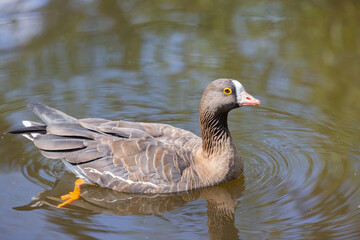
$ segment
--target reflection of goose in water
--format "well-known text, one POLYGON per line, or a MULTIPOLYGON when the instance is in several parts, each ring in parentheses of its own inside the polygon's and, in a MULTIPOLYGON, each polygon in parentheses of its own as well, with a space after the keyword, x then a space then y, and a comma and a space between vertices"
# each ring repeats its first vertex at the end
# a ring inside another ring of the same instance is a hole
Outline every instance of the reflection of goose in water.
MULTIPOLYGON (((141 194, 122 193, 103 188, 100 188, 93 185, 84 185, 80 200, 74 202, 70 205, 65 206, 66 209, 83 213, 98 214, 103 213, 117 215, 154 215, 172 211, 184 205, 188 202, 194 201, 200 199, 205 199, 207 203, 207 209, 208 223, 210 239, 238 239, 237 235, 238 231, 234 225, 234 215, 237 204, 237 199, 240 198, 244 189, 244 180, 241 176, 239 179, 219 186, 215 186, 181 193, 149 195, 141 194)), ((62 201, 58 196, 68 191, 71 184, 75 179, 74 175, 70 173, 65 173, 55 184, 53 189, 44 191, 35 196, 33 201, 27 205, 13 208, 20 211, 27 211, 50 206, 56 206, 62 201)))

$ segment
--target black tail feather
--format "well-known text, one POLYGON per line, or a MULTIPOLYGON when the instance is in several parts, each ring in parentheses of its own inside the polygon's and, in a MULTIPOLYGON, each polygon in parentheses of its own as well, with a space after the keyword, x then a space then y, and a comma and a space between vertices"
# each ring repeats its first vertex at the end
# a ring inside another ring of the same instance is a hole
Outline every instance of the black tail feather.
POLYGON ((8 131, 6 134, 8 133, 13 134, 22 134, 33 133, 37 133, 46 134, 46 125, 41 125, 37 126, 33 126, 20 128, 8 131))

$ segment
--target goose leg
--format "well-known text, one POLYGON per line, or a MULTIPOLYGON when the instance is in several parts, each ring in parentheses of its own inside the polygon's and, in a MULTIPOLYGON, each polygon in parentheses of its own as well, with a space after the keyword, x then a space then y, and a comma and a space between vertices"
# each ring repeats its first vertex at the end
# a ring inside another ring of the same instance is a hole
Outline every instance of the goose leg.
POLYGON ((74 201, 80 198, 81 191, 80 187, 84 182, 84 180, 82 179, 77 179, 75 183, 75 186, 73 191, 68 194, 61 196, 61 199, 65 201, 57 206, 57 208, 60 208, 64 206, 68 205, 74 201))

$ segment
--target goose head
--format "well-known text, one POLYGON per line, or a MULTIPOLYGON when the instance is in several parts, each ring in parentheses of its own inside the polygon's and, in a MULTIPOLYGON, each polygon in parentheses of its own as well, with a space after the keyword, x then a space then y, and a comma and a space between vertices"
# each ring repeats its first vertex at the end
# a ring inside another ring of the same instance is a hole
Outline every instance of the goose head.
POLYGON ((244 106, 255 106, 260 104, 260 101, 246 92, 244 87, 239 81, 231 79, 217 79, 209 84, 205 90, 202 97, 201 101, 200 110, 209 111, 215 114, 226 113, 233 109, 244 106))

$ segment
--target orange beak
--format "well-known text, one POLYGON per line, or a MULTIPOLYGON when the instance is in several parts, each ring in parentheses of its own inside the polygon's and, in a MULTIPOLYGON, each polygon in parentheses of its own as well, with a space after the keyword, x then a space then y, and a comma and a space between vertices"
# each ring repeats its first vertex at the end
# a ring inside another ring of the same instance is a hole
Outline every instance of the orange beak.
POLYGON ((260 100, 257 99, 249 94, 245 91, 244 90, 241 94, 241 100, 237 103, 241 106, 255 106, 260 105, 260 100))

